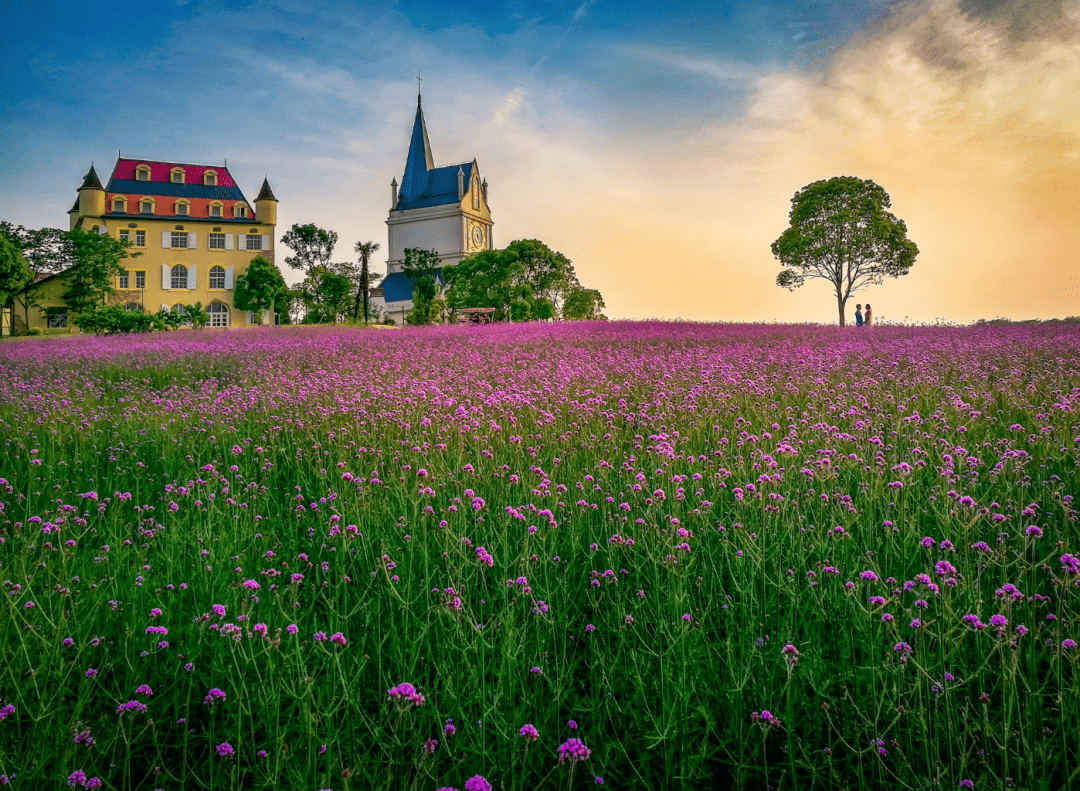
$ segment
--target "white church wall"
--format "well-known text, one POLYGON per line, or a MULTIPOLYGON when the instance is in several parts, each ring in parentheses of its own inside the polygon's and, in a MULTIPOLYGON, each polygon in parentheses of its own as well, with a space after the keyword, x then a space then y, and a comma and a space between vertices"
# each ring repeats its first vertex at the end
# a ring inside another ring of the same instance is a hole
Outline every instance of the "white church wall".
POLYGON ((403 260, 406 248, 434 249, 441 253, 457 252, 461 250, 461 240, 460 219, 455 215, 436 218, 419 218, 415 221, 407 220, 394 222, 390 225, 389 256, 391 261, 403 260))

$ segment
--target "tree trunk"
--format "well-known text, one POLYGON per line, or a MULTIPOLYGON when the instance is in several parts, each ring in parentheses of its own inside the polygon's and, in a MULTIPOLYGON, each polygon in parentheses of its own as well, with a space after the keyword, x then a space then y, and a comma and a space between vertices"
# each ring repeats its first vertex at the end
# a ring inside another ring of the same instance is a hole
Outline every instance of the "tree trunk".
POLYGON ((364 318, 364 323, 367 324, 369 320, 369 286, 368 263, 366 255, 362 260, 361 273, 361 281, 362 299, 364 318))
POLYGON ((845 327, 846 325, 845 313, 846 299, 838 294, 837 296, 839 315, 839 327, 845 327))

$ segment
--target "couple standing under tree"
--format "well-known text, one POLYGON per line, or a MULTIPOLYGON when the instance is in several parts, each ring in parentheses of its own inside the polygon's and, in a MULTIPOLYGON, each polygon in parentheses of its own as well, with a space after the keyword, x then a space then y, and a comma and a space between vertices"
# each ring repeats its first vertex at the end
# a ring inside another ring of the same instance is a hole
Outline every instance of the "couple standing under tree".
POLYGON ((856 304, 855 316, 856 326, 859 327, 866 325, 867 326, 873 326, 873 316, 871 306, 868 302, 865 307, 865 315, 862 311, 863 306, 860 304, 856 304))

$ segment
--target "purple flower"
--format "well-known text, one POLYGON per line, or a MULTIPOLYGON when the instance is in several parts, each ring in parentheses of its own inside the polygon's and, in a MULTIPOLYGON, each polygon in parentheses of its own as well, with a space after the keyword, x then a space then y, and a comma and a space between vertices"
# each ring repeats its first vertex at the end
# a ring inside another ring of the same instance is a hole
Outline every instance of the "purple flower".
POLYGON ((1070 574, 1080 574, 1080 559, 1070 554, 1064 554, 1060 556, 1060 561, 1063 567, 1063 572, 1070 574))
POLYGON ((1077 644, 1072 638, 1068 638, 1063 640, 1061 644, 1062 648, 1067 650, 1069 649, 1076 648, 1077 644))
POLYGON ((92 678, 96 676, 98 672, 95 668, 90 668, 85 671, 85 678, 92 678))
POLYGON ((16 710, 14 706, 10 704, 8 704, 0 708, 0 721, 2 721, 11 715, 15 714, 16 710))
POLYGON ((424 744, 422 747, 422 752, 428 755, 432 754, 435 750, 439 742, 437 740, 429 738, 430 739, 425 740, 424 744))
POLYGON ((287 634, 291 635, 295 635, 298 630, 297 624, 289 624, 286 629, 287 634))
POLYGON ((456 728, 453 724, 453 719, 446 719, 444 726, 444 734, 448 736, 453 736, 456 732, 456 728))
POLYGON ((67 781, 68 786, 72 788, 81 788, 85 787, 87 779, 85 773, 81 770, 75 770, 69 777, 67 781))
POLYGON ((316 642, 323 642, 327 640, 327 636, 325 632, 319 631, 315 633, 314 638, 316 642))
POLYGON ((520 728, 519 733, 526 741, 535 741, 539 738, 539 734, 536 728, 531 724, 525 724, 520 728))
POLYGON ((347 640, 341 632, 337 632, 332 634, 330 638, 331 642, 341 647, 347 646, 347 640))
POLYGON ((476 775, 467 780, 464 787, 465 791, 492 791, 492 785, 482 776, 476 775))
POLYGON ((573 730, 578 728, 578 724, 574 720, 570 720, 566 723, 568 728, 573 730))
POLYGON ((1008 621, 1003 615, 999 614, 995 614, 990 617, 990 625, 999 628, 1003 628, 1007 625, 1008 621))
POLYGON ((215 750, 218 756, 225 758, 232 757, 234 754, 234 750, 230 744, 226 742, 224 742, 216 746, 215 750))
POLYGON ((959 783, 959 787, 965 789, 974 789, 974 784, 972 780, 968 779, 962 779, 959 783))
POLYGON ((387 690, 387 699, 407 709, 410 704, 417 707, 421 705, 425 702, 425 698, 416 690, 414 686, 406 682, 404 682, 387 690))
POLYGON ((153 696, 153 690, 147 685, 143 684, 138 687, 135 691, 135 695, 153 696))
POLYGON ((536 666, 532 666, 529 671, 531 675, 538 676, 542 675, 542 671, 540 667, 536 666))
POLYGON ((204 704, 212 705, 220 700, 224 700, 226 697, 226 693, 218 688, 211 688, 208 693, 204 698, 204 704))
POLYGON ((560 764, 567 762, 573 764, 586 759, 590 756, 591 750, 580 740, 576 738, 570 738, 558 747, 558 761, 560 764))

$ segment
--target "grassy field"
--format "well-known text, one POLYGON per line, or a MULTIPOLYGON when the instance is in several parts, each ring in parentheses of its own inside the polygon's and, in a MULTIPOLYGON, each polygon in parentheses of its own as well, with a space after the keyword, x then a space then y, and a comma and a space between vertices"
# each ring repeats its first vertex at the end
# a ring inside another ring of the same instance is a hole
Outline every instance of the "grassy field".
POLYGON ((1080 481, 1080 328, 914 328, 603 323, 368 332, 317 328, 0 344, 0 783, 14 788, 201 789, 562 789, 594 785, 625 789, 1080 789, 1080 547, 1076 502, 1080 481))

